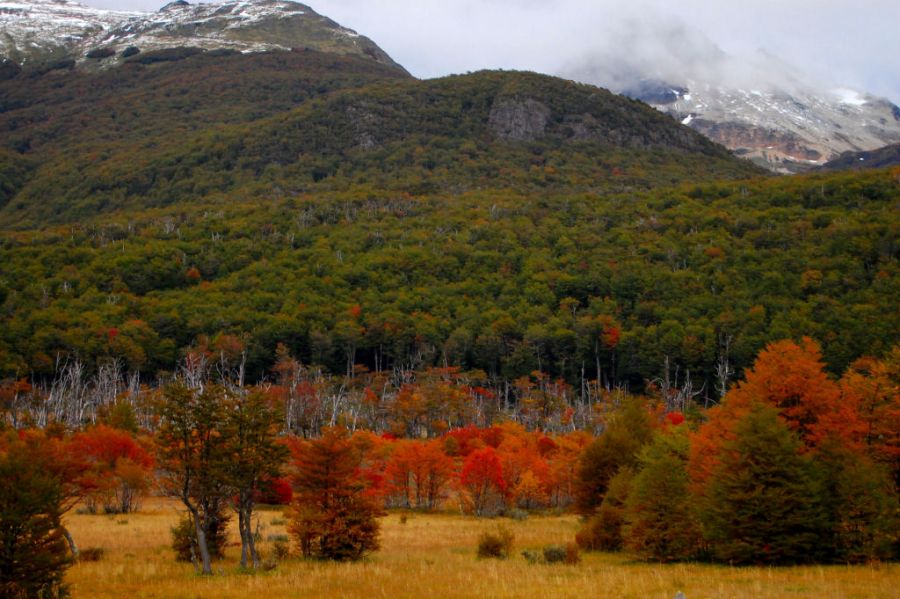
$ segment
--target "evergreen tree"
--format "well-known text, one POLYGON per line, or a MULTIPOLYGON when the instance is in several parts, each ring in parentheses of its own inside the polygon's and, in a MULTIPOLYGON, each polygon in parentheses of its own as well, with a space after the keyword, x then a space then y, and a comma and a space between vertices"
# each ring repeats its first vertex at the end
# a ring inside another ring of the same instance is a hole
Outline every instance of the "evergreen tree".
POLYGON ((724 444, 720 462, 711 477, 701 513, 704 535, 716 559, 735 564, 787 564, 815 561, 821 557, 827 537, 828 522, 822 495, 823 490, 810 457, 800 454, 802 443, 780 418, 776 409, 756 403, 736 425, 734 438, 724 444))
POLYGON ((584 516, 591 516, 602 502, 610 481, 622 466, 636 466, 637 456, 642 446, 650 441, 652 437, 653 425, 651 417, 642 398, 634 397, 629 399, 612 415, 608 428, 586 448, 579 462, 575 490, 577 511, 584 516))
POLYGON ((625 501, 629 493, 634 475, 633 469, 629 467, 622 467, 610 481, 602 502, 594 515, 587 519, 583 526, 576 535, 576 541, 581 548, 588 551, 620 551, 623 546, 622 528, 625 521, 625 501))
POLYGON ((877 560, 891 559, 895 556, 896 546, 900 538, 900 505, 892 476, 885 466, 855 452, 835 444, 824 446, 817 456, 817 462, 825 484, 825 500, 831 526, 832 542, 828 545, 832 550, 831 559, 843 563, 861 563, 877 560))
POLYGON ((0 597, 13 599, 61 597, 67 593, 61 581, 70 562, 68 549, 61 524, 62 506, 65 496, 62 481, 57 477, 39 449, 21 441, 12 432, 0 440, 0 597))
POLYGON ((633 480, 625 505, 625 524, 623 532, 624 544, 627 549, 645 558, 663 561, 689 559, 696 556, 702 544, 700 529, 688 490, 689 480, 686 467, 689 449, 686 427, 682 426, 671 431, 657 434, 653 442, 644 448, 640 456, 639 469, 633 480))

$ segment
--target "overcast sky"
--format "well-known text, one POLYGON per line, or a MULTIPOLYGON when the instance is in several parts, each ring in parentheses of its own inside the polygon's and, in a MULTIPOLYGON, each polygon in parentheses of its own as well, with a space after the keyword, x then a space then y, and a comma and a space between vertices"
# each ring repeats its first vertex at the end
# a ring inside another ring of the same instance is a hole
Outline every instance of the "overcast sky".
MULTIPOLYGON (((525 69, 576 77, 600 61, 607 70, 618 57, 638 56, 664 65, 688 57, 703 62, 708 40, 730 55, 748 56, 764 50, 813 78, 830 85, 843 85, 887 97, 900 105, 900 0, 607 0, 310 0, 307 4, 320 13, 371 38, 415 76, 426 78, 487 68, 525 69)), ((165 2, 149 0, 81 0, 93 6, 126 10, 156 10, 165 2)))

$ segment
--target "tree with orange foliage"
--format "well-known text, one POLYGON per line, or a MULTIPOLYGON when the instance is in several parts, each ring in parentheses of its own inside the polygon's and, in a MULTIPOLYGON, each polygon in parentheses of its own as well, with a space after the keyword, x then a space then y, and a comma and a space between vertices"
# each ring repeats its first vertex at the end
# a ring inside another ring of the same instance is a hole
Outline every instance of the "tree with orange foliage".
POLYGON ((900 346, 896 346, 884 360, 865 358, 856 361, 846 371, 840 381, 840 388, 844 402, 857 407, 858 413, 864 425, 862 437, 867 451, 873 459, 884 464, 890 469, 896 485, 900 486, 900 346))
POLYGON ((379 525, 377 518, 381 511, 375 501, 364 493, 368 484, 360 472, 361 457, 344 429, 327 429, 322 438, 294 446, 295 458, 295 496, 289 529, 296 538, 305 556, 342 561, 358 559, 379 548, 379 525))
POLYGON ((510 505, 530 509, 546 504, 549 496, 550 472, 548 465, 539 452, 536 437, 528 433, 520 426, 506 425, 504 439, 497 451, 502 467, 503 476, 508 493, 507 498, 510 505))
POLYGON ((435 440, 430 442, 416 441, 399 442, 389 462, 385 473, 388 483, 395 493, 401 496, 404 506, 430 510, 435 508, 444 497, 447 488, 454 475, 454 461, 444 453, 442 441, 435 440))
POLYGON ((752 369, 746 372, 744 380, 726 394, 721 405, 709 410, 707 422, 692 439, 689 468, 694 485, 703 485, 717 465, 723 445, 734 438, 734 424, 748 414, 752 405, 759 403, 776 408, 791 430, 798 434, 806 450, 813 450, 826 442, 835 442, 852 450, 860 450, 863 445, 866 427, 858 412, 858 402, 848 394, 842 394, 840 386, 826 374, 819 345, 809 338, 804 338, 800 344, 787 340, 770 343, 758 356, 752 369))

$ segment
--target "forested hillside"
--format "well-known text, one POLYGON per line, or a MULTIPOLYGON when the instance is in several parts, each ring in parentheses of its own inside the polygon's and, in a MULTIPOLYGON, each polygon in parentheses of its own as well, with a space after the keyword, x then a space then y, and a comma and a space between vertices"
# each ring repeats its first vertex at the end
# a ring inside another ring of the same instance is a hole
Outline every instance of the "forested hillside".
POLYGON ((51 376, 58 355, 77 355, 90 364, 113 357, 148 375, 172 368, 185 348, 233 337, 247 348, 252 377, 266 376, 280 342, 305 363, 320 364, 339 374, 355 363, 374 369, 450 364, 510 379, 538 370, 576 382, 584 375, 635 387, 664 374, 665 358, 713 396, 716 368, 726 361, 740 373, 767 341, 810 334, 822 342, 827 363, 837 373, 863 354, 881 355, 897 340, 897 171, 865 172, 673 187, 607 195, 502 189, 421 195, 369 188, 282 197, 244 195, 179 205, 176 209, 135 212, 37 232, 4 233, 0 256, 4 269, 0 289, 3 314, 0 360, 5 375, 51 376))
MULTIPOLYGON (((6 145, 31 166, 14 180, 16 193, 6 192, 6 204, 0 211, 0 223, 17 228, 52 222, 69 222, 112 210, 188 204, 213 195, 227 203, 236 195, 289 197, 321 191, 391 189, 421 196, 442 190, 501 189, 609 192, 691 180, 742 177, 760 172, 694 132, 641 103, 595 88, 536 74, 488 72, 429 81, 415 81, 399 70, 357 59, 304 51, 244 55, 210 52, 180 56, 178 60, 148 64, 131 64, 98 74, 77 72, 22 73, 0 85, 0 125, 6 145)), ((2 171, 19 170, 19 156, 4 154, 2 171)))

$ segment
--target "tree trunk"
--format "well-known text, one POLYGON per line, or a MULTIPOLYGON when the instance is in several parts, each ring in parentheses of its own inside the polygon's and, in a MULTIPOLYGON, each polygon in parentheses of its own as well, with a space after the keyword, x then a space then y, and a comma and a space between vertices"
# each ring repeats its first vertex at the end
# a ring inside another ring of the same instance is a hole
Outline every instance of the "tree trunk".
POLYGON ((210 554, 208 549, 206 533, 207 523, 205 518, 202 524, 196 512, 192 509, 199 550, 200 550, 202 565, 202 574, 207 575, 212 575, 211 562, 210 554))
POLYGON ((77 558, 79 554, 78 548, 70 532, 64 527, 62 527, 61 531, 63 535, 66 540, 73 558, 77 558))
POLYGON ((254 534, 252 530, 252 507, 248 507, 245 516, 246 534, 250 556, 252 560, 253 568, 257 569, 261 566, 261 561, 258 552, 256 548, 254 534))
POLYGON ((238 510, 239 521, 238 523, 241 540, 241 555, 240 566, 243 570, 247 568, 248 554, 249 543, 250 541, 247 535, 247 529, 245 519, 245 512, 242 508, 238 510))

